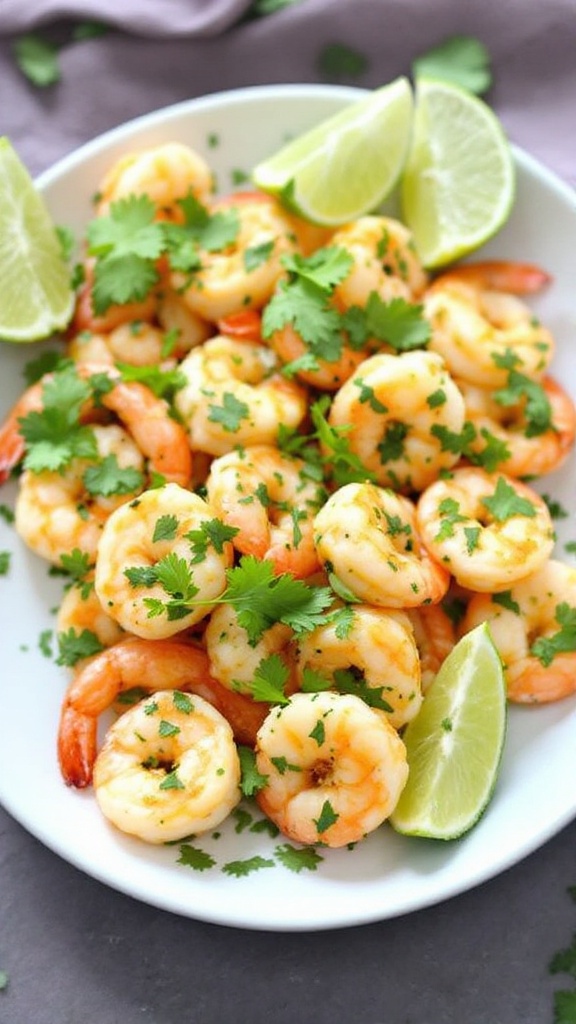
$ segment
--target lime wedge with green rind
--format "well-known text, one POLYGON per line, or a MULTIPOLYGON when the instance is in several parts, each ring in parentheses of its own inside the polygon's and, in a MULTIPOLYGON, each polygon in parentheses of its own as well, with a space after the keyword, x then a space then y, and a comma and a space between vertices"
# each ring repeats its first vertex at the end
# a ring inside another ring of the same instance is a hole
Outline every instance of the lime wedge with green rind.
POLYGON ((401 185, 401 205, 403 218, 413 233, 416 247, 423 264, 430 269, 440 268, 474 251, 494 236, 507 220, 515 198, 515 168, 512 150, 501 123, 489 106, 476 96, 453 84, 433 80, 419 79, 416 86, 416 99, 412 139, 401 185))
POLYGON ((485 622, 462 637, 445 660, 425 695, 419 714, 408 724, 403 734, 409 768, 408 780, 390 820, 395 830, 406 835, 448 840, 460 837, 478 821, 491 799, 498 777, 506 732, 507 704, 503 666, 485 622))
POLYGON ((31 342, 45 338, 67 326, 72 314, 74 303, 74 294, 70 281, 70 272, 62 256, 60 241, 46 205, 29 174, 7 137, 1 137, 0 142, 0 339, 11 342, 31 342))
POLYGON ((373 211, 386 199, 397 183, 407 156, 413 113, 413 95, 409 80, 401 77, 345 107, 338 113, 292 141, 255 167, 252 177, 255 185, 260 189, 281 198, 299 215, 317 224, 328 226, 336 226, 373 211))

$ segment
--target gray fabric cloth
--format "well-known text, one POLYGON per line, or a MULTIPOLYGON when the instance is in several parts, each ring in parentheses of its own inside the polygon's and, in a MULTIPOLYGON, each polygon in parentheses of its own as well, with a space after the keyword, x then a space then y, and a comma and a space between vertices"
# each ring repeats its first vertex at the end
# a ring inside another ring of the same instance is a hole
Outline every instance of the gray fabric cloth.
POLYGON ((412 61, 418 54, 454 34, 475 35, 490 49, 495 80, 489 98, 511 138, 570 182, 576 182, 576 137, 573 112, 576 93, 576 0, 468 0, 464 3, 446 0, 304 0, 263 18, 243 18, 248 5, 240 0, 147 2, 100 0, 63 4, 48 0, 0 0, 0 34, 28 31, 52 13, 84 19, 97 16, 131 32, 114 31, 104 37, 64 44, 60 52, 62 75, 60 83, 41 91, 28 83, 13 63, 10 37, 0 38, 0 129, 20 144, 21 154, 33 171, 38 171, 95 134, 149 110, 202 93, 267 82, 315 82, 328 80, 319 67, 319 55, 326 46, 338 42, 366 56, 366 70, 357 77, 337 80, 372 88, 410 70, 412 61))
MULTIPOLYGON (((242 933, 176 917, 123 896, 86 877, 45 848, 0 809, 0 969, 9 973, 8 987, 0 993, 0 1020, 8 1024, 183 1024, 214 1024, 231 1020, 281 1024, 353 1020, 359 1024, 456 1024, 543 1024, 552 1019, 553 991, 571 980, 549 976, 548 963, 555 950, 570 943, 576 912, 566 888, 576 882, 575 823, 499 878, 463 896, 398 920, 332 933, 281 935, 242 933)), ((250 2, 237 0, 0 0, 0 134, 8 135, 33 173, 38 173, 82 143, 132 117, 190 97, 260 83, 332 81, 374 87, 410 70, 414 57, 452 35, 467 34, 481 38, 492 56, 495 83, 488 97, 512 139, 569 182, 576 183, 576 133, 573 126, 576 91, 576 0, 304 0, 262 17, 249 16, 250 2), (17 35, 34 30, 58 42, 62 79, 45 90, 34 87, 15 65, 13 46, 17 35), (366 69, 356 77, 327 76, 319 64, 320 53, 330 44, 341 44, 365 56, 366 69), (72 21, 105 21, 112 29, 103 36, 76 42, 70 32, 72 21)))

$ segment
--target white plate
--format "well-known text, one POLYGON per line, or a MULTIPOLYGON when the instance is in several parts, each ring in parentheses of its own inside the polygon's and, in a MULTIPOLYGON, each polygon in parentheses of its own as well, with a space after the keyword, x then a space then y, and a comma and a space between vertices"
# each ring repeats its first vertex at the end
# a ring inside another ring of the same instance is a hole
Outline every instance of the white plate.
MULTIPOLYGON (((576 702, 572 699, 544 708, 512 708, 502 772, 493 801, 480 823, 462 840, 449 844, 399 837, 386 825, 352 850, 317 850, 322 858, 315 870, 292 871, 279 862, 241 878, 222 871, 223 864, 257 855, 273 860, 279 841, 248 828, 236 832, 237 820, 231 819, 216 837, 195 843, 213 856, 214 867, 201 872, 178 863, 179 846, 152 848, 116 833, 101 817, 90 792, 75 792, 63 786, 56 763, 55 744, 59 707, 68 677, 38 647, 42 632, 54 628, 54 610, 62 591, 62 582, 48 575, 46 564, 25 549, 10 526, 0 521, 0 550, 12 550, 11 572, 0 580, 2 649, 0 687, 3 726, 0 747, 0 801, 23 826, 59 855, 97 879, 140 900, 182 915, 227 925, 270 930, 312 930, 354 925, 403 914, 435 903, 466 890, 499 873, 543 844, 576 815, 576 702)), ((197 148, 214 166, 221 191, 230 190, 235 170, 245 171, 292 136, 361 95, 360 90, 319 86, 276 86, 239 90, 180 104, 130 123, 86 145, 38 180, 57 222, 79 231, 91 216, 89 202, 106 167, 126 149, 176 138, 197 148)), ((573 247, 576 230, 576 202, 570 190, 525 154, 516 150, 519 177, 517 202, 509 223, 485 251, 492 255, 538 262, 553 274, 553 285, 533 303, 536 312, 550 325, 559 343, 553 371, 576 396, 576 372, 573 351, 576 328, 573 247)), ((540 486, 569 510, 569 517, 558 522, 558 557, 565 557, 561 543, 576 538, 576 464, 574 459, 540 486)), ((38 355, 38 346, 1 346, 0 415, 4 414, 23 388, 23 364, 38 355)), ((13 504, 16 489, 12 483, 0 491, 0 503, 13 504)))

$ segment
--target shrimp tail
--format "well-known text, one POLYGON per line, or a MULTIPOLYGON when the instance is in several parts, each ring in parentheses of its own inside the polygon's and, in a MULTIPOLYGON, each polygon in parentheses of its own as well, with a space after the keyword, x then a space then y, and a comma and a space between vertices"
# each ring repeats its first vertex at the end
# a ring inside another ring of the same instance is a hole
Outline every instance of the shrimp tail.
POLYGON ((88 787, 92 781, 92 774, 97 752, 97 718, 81 713, 72 706, 68 705, 62 709, 58 739, 58 759, 62 775, 66 785, 79 789, 88 787))

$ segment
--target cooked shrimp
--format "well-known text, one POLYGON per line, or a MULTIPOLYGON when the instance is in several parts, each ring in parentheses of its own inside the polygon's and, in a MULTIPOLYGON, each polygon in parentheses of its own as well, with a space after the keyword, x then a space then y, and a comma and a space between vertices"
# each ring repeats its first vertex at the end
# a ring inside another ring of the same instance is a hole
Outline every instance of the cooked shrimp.
POLYGON ((378 484, 406 492, 421 491, 443 471, 452 467, 459 458, 459 450, 445 440, 461 433, 464 422, 465 409, 462 395, 446 369, 443 361, 436 353, 417 350, 396 355, 380 353, 365 360, 334 396, 328 418, 332 427, 350 427, 345 436, 349 446, 378 484))
POLYGON ((293 428, 298 427, 306 415, 308 400, 304 391, 293 382, 285 379, 277 370, 277 362, 273 353, 263 345, 236 340, 220 335, 193 349, 179 366, 188 383, 175 394, 175 406, 188 430, 191 448, 217 457, 237 447, 259 444, 275 444, 280 423, 293 428))
MULTIPOLYGON (((95 591, 93 584, 93 573, 85 581, 85 586, 71 586, 64 595, 57 612, 56 626, 58 638, 70 633, 78 638, 85 633, 90 634, 103 648, 111 646, 125 637, 125 633, 114 619, 106 613, 95 591)), ((75 662, 76 667, 81 662, 75 662)))
POLYGON ((128 711, 110 727, 94 767, 94 789, 96 800, 104 816, 122 831, 150 843, 159 844, 205 833, 222 822, 240 801, 240 762, 230 726, 224 717, 208 702, 197 696, 192 699, 177 691, 160 691, 128 711))
POLYGON ((231 542, 239 552, 272 561, 276 573, 289 572, 300 579, 309 576, 319 568, 313 537, 313 519, 326 497, 325 490, 306 475, 306 464, 300 459, 283 453, 271 445, 256 445, 249 448, 230 452, 212 462, 206 483, 207 499, 223 522, 239 530, 231 542))
POLYGON ((547 504, 537 493, 516 479, 474 468, 458 468, 449 479, 437 481, 424 491, 417 504, 417 522, 419 531, 432 556, 448 568, 459 584, 473 591, 486 592, 502 591, 538 569, 551 553, 554 543, 554 530, 547 504))
POLYGON ((315 536, 316 550, 325 570, 336 575, 343 585, 362 601, 379 607, 403 609, 438 602, 445 595, 449 582, 449 572, 432 557, 423 543, 417 526, 415 505, 407 498, 388 490, 369 483, 349 483, 332 494, 315 518, 315 536))
POLYGON ((215 321, 246 308, 262 308, 272 294, 277 282, 284 272, 281 261, 282 254, 297 250, 296 238, 291 220, 275 200, 262 194, 238 194, 212 204, 213 214, 225 209, 236 211, 238 221, 238 232, 233 242, 218 250, 200 250, 201 268, 189 275, 174 271, 170 276, 171 287, 180 293, 191 310, 208 321, 215 321))
MULTIPOLYGON (((399 297, 410 301, 423 291, 427 278, 419 263, 408 229, 395 220, 376 216, 366 216, 341 228, 331 238, 329 252, 340 250, 350 258, 350 268, 343 280, 335 284, 326 298, 326 308, 332 316, 352 310, 357 313, 364 309, 374 295, 385 301, 399 297)), ((305 340, 296 319, 268 332, 267 341, 284 364, 295 363, 294 371, 298 379, 320 390, 335 391, 349 379, 360 364, 369 356, 375 345, 381 347, 382 341, 369 338, 362 344, 357 340, 352 341, 349 330, 343 320, 339 340, 331 339, 327 347, 316 342, 312 344, 305 340), (308 356, 307 360, 298 365, 303 356, 308 356)))
POLYGON ((370 707, 354 695, 323 692, 312 694, 295 694, 284 707, 272 709, 258 733, 256 752, 257 769, 268 779, 256 796, 261 808, 288 838, 304 844, 322 843, 330 847, 339 847, 359 841, 382 824, 393 811, 407 779, 408 769, 404 744, 383 713, 370 707))
POLYGON ((288 626, 278 621, 266 629, 257 643, 250 643, 245 629, 239 624, 237 613, 231 604, 224 603, 214 608, 210 615, 204 633, 204 641, 210 665, 211 674, 227 689, 251 696, 253 681, 261 662, 273 655, 277 655, 291 674, 294 668, 295 654, 293 647, 293 630, 288 626))
POLYGON ((503 262, 479 264, 453 269, 435 280, 424 297, 424 309, 432 327, 430 349, 442 355, 452 375, 483 387, 505 387, 512 357, 516 369, 531 378, 538 379, 544 374, 553 356, 554 342, 550 331, 538 322, 532 309, 514 293, 530 293, 547 282, 549 276, 530 265, 503 262))
POLYGON ((18 534, 33 552, 54 564, 60 565, 62 557, 77 547, 94 564, 100 539, 105 522, 114 510, 140 493, 144 485, 144 461, 138 448, 127 432, 117 425, 93 425, 92 429, 96 442, 97 454, 95 459, 74 458, 61 472, 47 471, 37 472, 25 471, 21 478, 15 506, 15 524, 18 534), (114 457, 121 472, 128 471, 120 477, 113 493, 102 492, 97 481, 93 481, 90 474, 98 470, 98 466, 108 457, 114 457))
POLYGON ((576 568, 550 558, 532 574, 514 585, 504 595, 476 594, 469 603, 461 628, 463 634, 483 622, 488 622, 492 636, 503 662, 509 700, 514 702, 539 704, 559 700, 576 693, 576 641, 572 623, 576 612, 576 568))
POLYGON ((164 335, 160 329, 147 322, 136 321, 121 325, 107 334, 83 331, 71 337, 67 345, 67 355, 78 364, 106 364, 112 366, 117 362, 123 362, 131 365, 142 366, 159 364, 162 359, 163 341, 164 335))
POLYGON ((492 445, 495 438, 500 444, 500 456, 497 468, 512 477, 542 476, 559 468, 564 462, 573 448, 576 435, 576 411, 572 397, 550 376, 545 376, 540 383, 533 382, 533 387, 538 390, 536 418, 529 413, 528 396, 525 392, 515 401, 503 403, 491 390, 459 380, 458 385, 464 399, 467 420, 473 424, 477 435, 469 442, 469 450, 482 458, 486 452, 496 452, 492 445))
POLYGON ((309 670, 331 681, 333 689, 356 694, 373 706, 383 711, 393 727, 399 730, 418 713, 421 703, 421 675, 419 655, 410 621, 404 612, 356 604, 350 606, 350 623, 343 637, 334 622, 319 626, 298 641, 298 671, 301 687, 305 681, 305 674, 309 670))
MULTIPOLYGON (((185 486, 191 481, 192 457, 185 429, 171 417, 167 402, 153 393, 151 389, 137 381, 122 381, 117 371, 107 364, 87 363, 77 367, 78 375, 89 382, 91 375, 97 379, 102 376, 110 378, 110 389, 99 395, 99 404, 114 413, 130 434, 142 453, 148 460, 149 470, 158 474, 165 479, 185 486)), ((26 448, 25 440, 20 430, 20 420, 30 412, 40 412, 43 408, 44 387, 53 377, 50 373, 24 393, 11 411, 0 432, 0 482, 7 477, 9 470, 23 458, 26 448)), ((79 413, 82 422, 94 414, 93 402, 88 398, 84 410, 79 413)))
POLYGON ((343 281, 336 286, 334 295, 337 301, 347 308, 354 306, 365 306, 371 293, 376 292, 384 302, 397 297, 411 300, 421 296, 429 280, 419 261, 411 233, 407 227, 393 218, 368 214, 336 230, 329 244, 344 248, 353 258, 352 268, 343 281))
POLYGON ((12 469, 18 465, 24 455, 26 446, 24 438, 21 433, 19 421, 32 412, 40 412, 43 406, 42 393, 43 384, 39 381, 26 389, 13 406, 6 417, 0 428, 0 483, 4 483, 8 478, 12 469))
POLYGON ((425 693, 438 672, 443 662, 456 643, 456 632, 452 621, 440 603, 433 605, 423 605, 418 608, 407 609, 405 613, 409 619, 413 629, 415 641, 419 656, 421 673, 421 685, 423 693, 425 693))
POLYGON ((106 334, 121 325, 140 321, 145 322, 152 320, 156 312, 158 304, 158 294, 153 288, 143 300, 111 305, 103 313, 96 313, 93 304, 94 272, 95 260, 92 256, 83 262, 85 280, 78 293, 73 317, 69 329, 69 335, 72 337, 84 331, 89 331, 106 334))
POLYGON ((173 483, 163 487, 144 491, 137 500, 119 507, 105 523, 100 539, 95 575, 96 592, 105 609, 125 630, 147 639, 159 639, 171 636, 202 620, 210 610, 210 603, 222 594, 226 586, 226 570, 232 565, 232 547, 228 541, 216 546, 211 540, 205 526, 215 518, 212 508, 197 495, 173 483), (199 550, 195 551, 193 533, 199 535, 199 550))
POLYGON ((165 216, 177 214, 179 201, 191 193, 203 203, 209 199, 213 191, 213 175, 208 165, 200 155, 188 146, 178 142, 167 142, 140 151, 126 154, 116 161, 105 175, 99 187, 97 211, 98 216, 106 215, 112 203, 132 195, 148 195, 161 214, 165 216))
POLYGON ((128 637, 88 659, 76 672, 67 689, 62 706, 58 739, 58 753, 61 770, 66 784, 81 788, 90 785, 97 748, 98 718, 128 691, 133 691, 137 698, 148 692, 163 690, 175 690, 192 692, 216 706, 214 683, 210 676, 206 652, 194 643, 182 640, 147 641, 134 637, 128 637))

